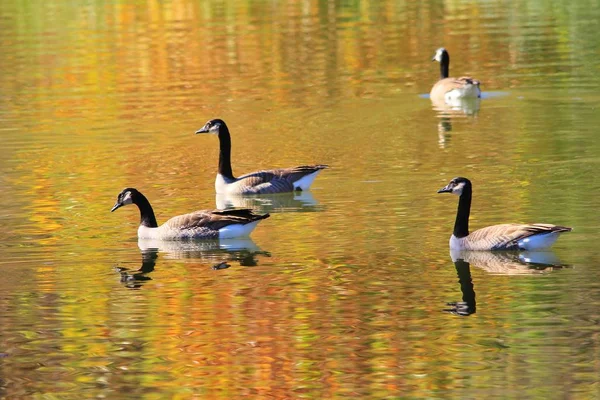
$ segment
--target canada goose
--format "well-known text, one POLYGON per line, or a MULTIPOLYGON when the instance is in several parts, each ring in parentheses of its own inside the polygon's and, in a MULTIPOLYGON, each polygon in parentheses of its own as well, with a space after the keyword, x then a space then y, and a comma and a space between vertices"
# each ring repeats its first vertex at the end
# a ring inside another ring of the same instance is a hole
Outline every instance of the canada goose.
POLYGON ((258 171, 235 178, 232 171, 231 162, 231 140, 228 128, 224 121, 219 119, 214 119, 207 122, 196 134, 203 133, 209 133, 218 134, 220 145, 220 150, 218 172, 215 184, 216 194, 266 194, 288 192, 299 190, 307 190, 320 171, 328 167, 327 165, 309 165, 280 169, 258 171))
POLYGON ((449 55, 446 49, 442 47, 438 49, 431 60, 440 62, 440 80, 433 85, 430 94, 430 98, 435 102, 442 101, 451 104, 460 99, 473 98, 481 98, 480 82, 478 80, 465 76, 457 78, 449 77, 449 66, 450 60, 449 55))
POLYGON ((125 205, 132 204, 137 205, 140 211, 140 225, 138 229, 138 238, 168 240, 195 239, 222 239, 249 236, 260 220, 268 218, 270 214, 258 215, 247 209, 219 210, 202 210, 174 217, 170 219, 162 225, 158 226, 152 207, 146 197, 135 188, 125 188, 118 196, 116 204, 112 207, 111 212, 125 205))
POLYGON ((444 188, 440 189, 437 193, 452 193, 459 196, 459 201, 453 234, 450 239, 450 249, 459 250, 532 250, 550 247, 556 240, 561 233, 571 231, 573 228, 548 224, 501 224, 483 228, 469 234, 469 219, 472 195, 472 183, 467 179, 460 176, 451 180, 444 188))

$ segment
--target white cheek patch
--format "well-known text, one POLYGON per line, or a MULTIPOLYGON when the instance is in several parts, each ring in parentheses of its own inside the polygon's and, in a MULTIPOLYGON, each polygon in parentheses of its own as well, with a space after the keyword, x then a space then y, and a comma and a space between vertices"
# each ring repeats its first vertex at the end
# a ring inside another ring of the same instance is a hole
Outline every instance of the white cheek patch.
POLYGON ((464 188, 464 182, 461 182, 452 189, 452 193, 459 196, 463 194, 462 193, 464 188))
POLYGON ((124 205, 132 204, 133 200, 132 202, 131 192, 127 192, 124 196, 122 202, 123 206, 124 205))
POLYGON ((442 58, 442 55, 443 49, 438 49, 436 52, 434 59, 439 62, 441 62, 442 58))
POLYGON ((217 134, 219 133, 219 130, 220 126, 218 125, 214 125, 210 127, 209 130, 210 133, 217 134))

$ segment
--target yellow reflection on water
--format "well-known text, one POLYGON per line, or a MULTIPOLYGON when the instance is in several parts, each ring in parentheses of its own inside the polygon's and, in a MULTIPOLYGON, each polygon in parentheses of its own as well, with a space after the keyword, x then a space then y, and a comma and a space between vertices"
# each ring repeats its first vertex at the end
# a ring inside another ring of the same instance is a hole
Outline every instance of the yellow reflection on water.
POLYGON ((78 5, 53 2, 3 3, 2 103, 0 161, 2 222, 0 304, 4 310, 0 346, 7 397, 48 396, 120 397, 295 398, 485 397, 500 392, 510 396, 592 395, 597 381, 595 255, 596 166, 598 157, 595 65, 599 44, 593 30, 600 12, 593 1, 542 7, 534 1, 508 6, 504 3, 422 2, 192 2, 184 0, 78 5), (464 319, 442 312, 446 301, 461 297, 454 266, 446 251, 457 203, 434 193, 448 178, 463 174, 474 180, 473 228, 510 220, 526 222, 546 221, 582 227, 556 246, 563 259, 579 268, 518 276, 494 275, 482 267, 470 269, 477 296, 477 312, 464 319), (137 187, 149 197, 160 223, 172 216, 224 202, 273 213, 252 235, 252 247, 244 250, 221 247, 180 248, 139 244, 135 238, 139 214, 132 206, 110 214, 116 195, 126 186, 137 187), (214 190, 219 145, 215 137, 198 137, 193 134, 207 119, 225 118, 233 134, 233 168, 237 174, 265 168, 320 162, 331 164, 307 195, 270 199, 215 199, 214 190), (428 93, 439 72, 429 57, 441 44, 452 51, 451 71, 478 76, 485 92, 503 92, 503 96, 483 98, 473 109, 437 110, 421 94, 428 93), (211 269, 221 261, 232 265, 226 270, 211 269), (149 259, 139 252, 159 247, 149 259))

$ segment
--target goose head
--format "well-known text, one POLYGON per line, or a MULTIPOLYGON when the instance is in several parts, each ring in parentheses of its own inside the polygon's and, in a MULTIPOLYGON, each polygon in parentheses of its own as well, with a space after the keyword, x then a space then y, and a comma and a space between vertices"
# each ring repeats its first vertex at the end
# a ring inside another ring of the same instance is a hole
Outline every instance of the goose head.
POLYGON ((441 63, 445 58, 448 62, 449 60, 449 55, 446 49, 442 47, 438 49, 437 48, 436 52, 432 58, 432 61, 437 61, 441 63))
POLYGON ((217 134, 217 136, 220 132, 222 127, 226 128, 226 125, 224 121, 220 119, 213 119, 206 122, 206 123, 202 128, 197 131, 196 130, 196 134, 205 133, 217 134))
POLYGON ((471 182, 467 178, 461 177, 456 177, 449 182, 445 187, 437 191, 437 193, 451 193, 456 195, 461 196, 466 186, 467 187, 471 188, 471 182))
POLYGON ((117 201, 111 210, 112 212, 121 207, 130 204, 134 203, 139 193, 135 188, 126 188, 121 191, 117 197, 117 201))

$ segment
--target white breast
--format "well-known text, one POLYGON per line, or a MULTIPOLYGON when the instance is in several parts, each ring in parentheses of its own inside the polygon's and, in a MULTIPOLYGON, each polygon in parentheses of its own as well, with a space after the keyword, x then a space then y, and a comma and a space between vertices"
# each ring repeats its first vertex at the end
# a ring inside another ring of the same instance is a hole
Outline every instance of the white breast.
POLYGON ((464 238, 458 238, 453 235, 452 235, 449 241, 449 246, 451 250, 469 250, 468 245, 467 247, 466 237, 464 238))
POLYGON ((138 238, 147 239, 154 239, 158 238, 158 228, 151 228, 141 225, 140 225, 138 229, 138 238))
POLYGON ((221 174, 217 174, 215 181, 215 190, 217 194, 226 193, 227 193, 228 183, 225 179, 221 174))

